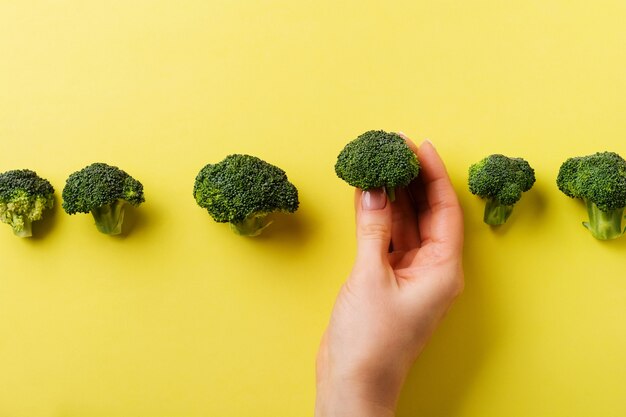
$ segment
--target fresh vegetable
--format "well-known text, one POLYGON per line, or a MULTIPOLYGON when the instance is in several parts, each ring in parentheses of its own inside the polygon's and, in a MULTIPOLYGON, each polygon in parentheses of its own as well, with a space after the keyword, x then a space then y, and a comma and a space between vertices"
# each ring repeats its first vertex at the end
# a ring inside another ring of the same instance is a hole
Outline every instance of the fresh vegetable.
POLYGON ((522 193, 531 189, 535 182, 535 176, 533 168, 523 158, 512 158, 499 154, 493 154, 470 166, 468 183, 470 192, 486 200, 483 221, 489 225, 496 226, 504 224, 511 215, 514 205, 521 199, 522 193))
POLYGON ((195 179, 193 194, 197 203, 200 207, 205 208, 216 222, 229 222, 234 232, 246 236, 257 236, 272 222, 268 215, 277 212, 293 213, 299 208, 298 191, 294 185, 288 181, 286 173, 281 169, 254 156, 239 154, 228 155, 223 161, 213 164, 209 164, 202 168, 195 179))
POLYGON ((557 178, 557 187, 566 195, 572 198, 580 199, 585 202, 590 220, 582 223, 596 239, 603 240, 615 239, 623 235, 625 231, 622 225, 626 203, 626 162, 619 154, 612 152, 602 152, 586 156, 570 158, 565 161, 560 168, 557 178))
POLYGON ((346 145, 338 156, 335 168, 337 176, 353 186, 365 190, 376 188, 385 188, 391 202, 395 199, 395 189, 399 187, 406 187, 412 180, 418 176, 420 169, 420 164, 415 154, 409 147, 404 139, 397 134, 373 130, 364 133, 346 145))
POLYGON ((136 207, 145 201, 142 184, 124 171, 116 167, 101 163, 94 163, 79 171, 72 173, 68 178, 62 193, 63 203, 63 209, 70 215, 77 213, 91 213, 100 232, 110 235, 116 235, 121 233, 126 203, 136 207))
POLYGON ((34 171, 25 169, 8 171, 0 174, 0 220, 12 227, 14 234, 20 237, 32 237, 32 222, 39 220, 43 217, 43 210, 52 208, 54 204, 54 189, 50 182, 38 176, 34 171))

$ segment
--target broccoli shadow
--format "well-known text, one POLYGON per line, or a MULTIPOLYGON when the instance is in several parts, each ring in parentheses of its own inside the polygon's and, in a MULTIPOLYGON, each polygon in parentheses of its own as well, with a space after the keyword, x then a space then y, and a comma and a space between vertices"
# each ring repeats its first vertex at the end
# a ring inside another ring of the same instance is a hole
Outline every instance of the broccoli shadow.
POLYGON ((400 398, 397 417, 438 416, 452 416, 457 414, 472 386, 497 336, 495 328, 488 323, 488 311, 493 311, 485 295, 482 266, 473 260, 479 258, 469 253, 476 244, 469 235, 466 249, 465 262, 466 288, 441 324, 413 367, 407 379, 400 398))
POLYGON ((60 206, 60 202, 58 200, 56 195, 54 195, 54 203, 52 208, 44 211, 42 219, 32 223, 32 235, 29 239, 32 241, 37 241, 42 240, 51 232, 54 227, 59 210, 62 211, 59 206, 60 206))
POLYGON ((510 217, 503 225, 497 226, 490 226, 491 230, 497 235, 506 235, 511 227, 516 228, 515 224, 519 223, 536 227, 539 222, 540 224, 547 207, 547 200, 541 187, 536 186, 531 190, 523 194, 522 198, 520 200, 515 206, 510 217))
POLYGON ((626 251, 626 232, 624 235, 618 238, 611 240, 601 241, 600 240, 601 244, 606 245, 609 250, 618 250, 622 252, 626 251))
POLYGON ((129 237, 129 235, 136 233, 147 227, 149 221, 142 207, 135 207, 129 204, 127 204, 124 210, 124 220, 122 226, 122 230, 121 234, 114 236, 120 239, 125 239, 129 237))
POLYGON ((301 211, 292 214, 284 213, 273 213, 268 216, 272 223, 258 236, 253 238, 258 241, 282 241, 294 244, 302 245, 310 238, 311 234, 310 222, 305 218, 305 214, 301 211))
POLYGON ((540 185, 526 193, 525 198, 521 199, 520 204, 520 211, 528 216, 535 224, 535 219, 539 218, 543 215, 546 210, 548 204, 548 200, 542 186, 540 185))

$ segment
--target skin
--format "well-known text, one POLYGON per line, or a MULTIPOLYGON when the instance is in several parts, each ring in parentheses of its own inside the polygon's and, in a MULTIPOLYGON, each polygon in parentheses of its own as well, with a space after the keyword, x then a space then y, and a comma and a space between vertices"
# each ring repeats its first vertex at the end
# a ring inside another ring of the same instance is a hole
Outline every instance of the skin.
POLYGON ((317 359, 317 393, 315 417, 335 417, 342 416, 377 417, 394 416, 400 391, 411 367, 455 299, 463 291, 464 277, 462 265, 463 227, 462 211, 442 160, 430 142, 426 141, 419 148, 405 137, 418 158, 422 167, 420 175, 408 188, 396 190, 396 201, 389 203, 383 190, 355 191, 357 254, 351 273, 339 292, 328 326, 323 336, 317 359))

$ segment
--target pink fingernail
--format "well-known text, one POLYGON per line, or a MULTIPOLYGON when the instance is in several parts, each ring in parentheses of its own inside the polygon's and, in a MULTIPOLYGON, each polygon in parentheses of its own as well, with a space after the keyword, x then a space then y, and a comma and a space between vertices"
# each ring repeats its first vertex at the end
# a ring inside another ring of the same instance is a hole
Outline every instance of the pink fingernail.
POLYGON ((365 210, 379 210, 385 208, 387 200, 386 194, 383 189, 373 189, 369 190, 363 191, 361 199, 362 208, 365 210))

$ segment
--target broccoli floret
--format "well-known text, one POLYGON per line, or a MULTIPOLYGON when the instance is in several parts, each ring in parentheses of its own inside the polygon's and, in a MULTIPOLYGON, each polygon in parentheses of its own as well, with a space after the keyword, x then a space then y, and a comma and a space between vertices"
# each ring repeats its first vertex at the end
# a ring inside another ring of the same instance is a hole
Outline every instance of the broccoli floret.
POLYGON ((523 192, 529 191, 535 182, 535 176, 533 168, 523 158, 512 158, 499 154, 494 154, 486 157, 477 163, 470 166, 468 183, 470 192, 486 200, 483 221, 489 225, 496 226, 504 224, 511 214, 514 206, 520 199, 523 192))
POLYGON ((405 187, 419 174, 420 164, 415 154, 408 146, 403 138, 397 134, 373 130, 364 133, 346 145, 338 156, 335 166, 335 171, 338 177, 342 179, 352 186, 365 190, 384 187, 391 201, 395 200, 395 188, 400 187, 405 187))
POLYGON ((97 227, 100 232, 110 235, 116 235, 121 233, 125 207, 126 203, 137 206, 145 201, 142 184, 119 168, 102 163, 95 163, 69 175, 62 193, 63 203, 63 209, 70 215, 77 213, 92 213, 97 227))
POLYGON ((596 239, 607 240, 619 237, 626 231, 622 227, 622 221, 626 204, 626 161, 620 156, 613 152, 603 152, 586 156, 570 158, 565 161, 560 168, 557 179, 557 186, 564 194, 572 198, 580 199, 584 201, 588 210, 589 222, 582 223, 596 239))
POLYGON ((209 164, 202 168, 196 177, 193 191, 196 202, 201 207, 206 209, 216 222, 229 222, 234 232, 246 236, 258 236, 271 222, 267 215, 274 212, 295 212, 299 207, 298 192, 295 186, 289 182, 286 173, 281 169, 254 156, 238 154, 234 154, 215 164, 209 164))
POLYGON ((54 189, 51 184, 47 180, 40 177, 33 171, 25 169, 8 171, 0 174, 0 220, 12 226, 14 234, 20 237, 28 237, 32 236, 32 222, 42 218, 44 210, 52 208, 54 203, 54 189))

